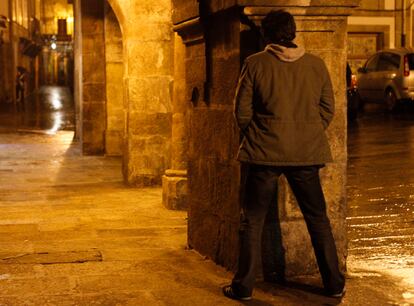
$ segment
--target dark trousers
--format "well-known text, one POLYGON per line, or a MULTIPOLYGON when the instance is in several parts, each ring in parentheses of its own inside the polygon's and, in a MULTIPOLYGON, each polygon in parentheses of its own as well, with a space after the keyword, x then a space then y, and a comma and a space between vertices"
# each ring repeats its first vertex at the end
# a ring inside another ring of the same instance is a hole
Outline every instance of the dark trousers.
POLYGON ((232 282, 232 289, 241 296, 251 296, 254 286, 257 264, 261 257, 261 245, 264 223, 272 222, 276 215, 268 215, 278 213, 274 207, 277 197, 277 182, 280 175, 285 175, 301 209, 309 232, 324 286, 327 291, 336 293, 341 291, 344 285, 344 278, 339 270, 337 252, 329 220, 326 213, 326 204, 319 177, 319 166, 282 167, 250 165, 247 176, 242 211, 242 219, 240 229, 240 247, 238 269, 232 282))
POLYGON ((25 109, 24 92, 24 88, 17 86, 16 87, 16 97, 17 111, 24 111, 25 109))

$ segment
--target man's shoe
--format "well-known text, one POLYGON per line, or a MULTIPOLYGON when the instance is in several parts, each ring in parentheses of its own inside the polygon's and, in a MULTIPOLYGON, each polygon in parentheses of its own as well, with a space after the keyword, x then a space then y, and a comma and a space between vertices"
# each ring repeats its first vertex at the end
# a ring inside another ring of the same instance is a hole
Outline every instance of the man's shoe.
POLYGON ((235 293, 232 288, 231 285, 227 285, 222 288, 223 294, 227 297, 234 300, 247 301, 251 300, 253 298, 250 296, 240 296, 235 293))
POLYGON ((327 294, 329 297, 336 298, 342 298, 345 294, 346 290, 345 286, 342 290, 343 291, 337 292, 330 292, 327 294))

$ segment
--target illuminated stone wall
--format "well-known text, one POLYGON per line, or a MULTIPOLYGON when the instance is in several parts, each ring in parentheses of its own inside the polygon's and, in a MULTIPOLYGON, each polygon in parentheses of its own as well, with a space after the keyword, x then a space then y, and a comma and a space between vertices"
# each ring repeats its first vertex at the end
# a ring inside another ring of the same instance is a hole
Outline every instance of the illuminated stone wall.
POLYGON ((122 35, 119 23, 111 7, 106 2, 105 9, 105 47, 106 69, 106 103, 107 121, 105 135, 105 151, 107 155, 114 156, 122 155, 124 139, 125 122, 124 99, 123 76, 124 72, 122 35))
MULTIPOLYGON (((239 141, 239 137, 232 115, 232 100, 242 60, 249 54, 260 50, 261 45, 258 33, 253 24, 258 25, 262 17, 272 9, 285 8, 297 17, 298 35, 297 42, 305 47, 307 51, 320 56, 325 60, 332 77, 336 99, 336 114, 332 124, 327 131, 335 161, 322 170, 322 181, 328 204, 328 209, 336 239, 342 269, 345 269, 347 251, 346 228, 345 224, 346 210, 345 182, 346 176, 346 134, 345 77, 347 16, 358 2, 351 0, 317 1, 317 5, 310 1, 288 0, 283 2, 284 6, 276 6, 274 1, 247 1, 210 1, 208 7, 202 7, 202 12, 198 11, 198 2, 177 0, 174 3, 174 13, 173 20, 176 30, 183 38, 186 45, 186 61, 187 99, 192 101, 189 111, 188 143, 189 165, 188 171, 189 189, 189 244, 201 253, 230 268, 234 268, 237 259, 239 215, 240 166, 235 160, 239 141)), ((280 181, 279 205, 286 264, 287 275, 313 273, 317 271, 316 264, 304 221, 284 180, 280 181)))
POLYGON ((84 154, 93 155, 105 153, 106 108, 106 74, 105 70, 106 66, 105 59, 104 8, 104 2, 100 0, 89 0, 87 1, 81 1, 82 19, 81 25, 82 27, 82 82, 83 80, 82 88, 82 149, 84 154))
POLYGON ((19 3, 15 1, 1 1, 0 8, 0 14, 4 18, 6 28, 0 28, 2 35, 0 46, 0 103, 4 103, 8 102, 7 107, 10 108, 14 107, 15 97, 15 80, 17 72, 17 67, 24 67, 26 71, 25 88, 25 95, 31 94, 36 88, 36 73, 34 68, 35 64, 35 59, 23 54, 23 50, 20 44, 22 39, 31 40, 31 35, 29 28, 29 22, 34 16, 34 12, 30 10, 27 1, 19 3))
POLYGON ((162 176, 171 164, 172 104, 173 86, 173 51, 174 43, 171 19, 171 0, 149 1, 108 0, 109 4, 113 10, 122 32, 123 54, 123 84, 119 83, 120 66, 119 53, 113 48, 119 48, 119 44, 115 43, 114 38, 108 38, 106 48, 110 53, 115 52, 117 58, 111 58, 112 65, 105 65, 105 57, 109 58, 110 54, 105 55, 105 35, 110 35, 111 29, 105 34, 103 8, 104 2, 82 0, 83 70, 83 150, 85 154, 99 154, 105 152, 105 143, 119 141, 113 132, 118 131, 121 124, 115 117, 121 114, 119 103, 115 106, 111 101, 118 100, 121 95, 118 90, 124 88, 123 97, 126 116, 125 127, 125 142, 123 146, 123 170, 125 179, 130 185, 144 186, 161 184, 162 176), (107 92, 105 87, 118 84, 116 92, 107 92), (116 73, 116 80, 110 80, 116 73), (112 69, 117 71, 112 74, 112 69), (109 104, 105 105, 107 99, 109 104))
POLYGON ((58 32, 57 19, 67 19, 67 26, 68 34, 71 35, 73 34, 74 19, 73 18, 73 8, 72 4, 69 4, 67 0, 43 0, 37 5, 41 12, 42 17, 41 22, 41 30, 43 34, 57 34, 58 32))
POLYGON ((167 170, 162 180, 163 194, 163 204, 168 208, 181 210, 187 208, 188 202, 188 183, 187 179, 188 145, 188 109, 190 101, 187 100, 186 89, 186 49, 181 37, 175 33, 174 54, 174 79, 172 109, 172 130, 171 153, 171 168, 167 170))
POLYGON ((171 20, 171 4, 169 0, 152 1, 148 0, 140 1, 125 1, 119 0, 118 3, 122 10, 124 18, 121 26, 123 30, 124 40, 124 50, 126 75, 124 79, 125 91, 128 107, 127 136, 127 142, 124 154, 124 176, 129 184, 141 186, 160 184, 162 176, 169 167, 171 158, 172 93, 173 85, 173 48, 174 44, 171 20))

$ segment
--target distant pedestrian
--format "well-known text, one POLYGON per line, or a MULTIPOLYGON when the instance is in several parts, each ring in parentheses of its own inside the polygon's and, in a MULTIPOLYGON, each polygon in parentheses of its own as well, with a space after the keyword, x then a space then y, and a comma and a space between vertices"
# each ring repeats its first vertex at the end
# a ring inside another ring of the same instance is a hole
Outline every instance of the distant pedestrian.
POLYGON ((304 216, 314 249, 326 294, 333 297, 342 297, 345 291, 344 277, 339 270, 337 252, 326 210, 326 204, 319 177, 319 169, 332 160, 331 152, 325 130, 331 122, 334 112, 334 96, 329 74, 323 59, 305 52, 304 48, 293 43, 296 33, 296 25, 292 15, 282 10, 270 12, 262 22, 262 30, 268 43, 264 51, 254 54, 246 59, 240 77, 235 99, 235 116, 243 138, 237 159, 248 166, 244 200, 242 204, 242 219, 240 227, 240 246, 238 268, 231 284, 222 288, 224 295, 232 299, 243 300, 251 300, 255 279, 257 262, 261 257, 261 237, 264 224, 269 219, 278 217, 267 215, 277 192, 277 182, 280 175, 284 174, 288 181, 304 216))
POLYGON ((18 111, 24 111, 25 107, 24 103, 25 83, 25 73, 21 67, 18 67, 16 78, 16 102, 18 111))

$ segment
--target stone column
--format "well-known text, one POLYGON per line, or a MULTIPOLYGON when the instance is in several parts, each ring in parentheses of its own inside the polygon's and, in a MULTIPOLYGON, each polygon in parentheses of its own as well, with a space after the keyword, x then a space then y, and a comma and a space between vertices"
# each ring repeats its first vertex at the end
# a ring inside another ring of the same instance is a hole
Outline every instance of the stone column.
POLYGON ((82 62, 82 106, 81 111, 82 131, 81 135, 82 139, 82 149, 84 154, 89 155, 96 155, 103 154, 105 149, 106 109, 106 92, 105 59, 104 26, 104 1, 98 0, 81 0, 82 62))
MULTIPOLYGON (((189 110, 188 140, 189 144, 188 157, 189 201, 189 245, 218 263, 233 269, 237 261, 239 214, 240 165, 235 159, 239 143, 239 135, 233 119, 233 97, 242 61, 245 57, 254 52, 260 51, 261 44, 257 26, 266 13, 273 9, 285 9, 295 15, 298 27, 298 35, 297 42, 305 47, 307 51, 318 55, 324 59, 331 74, 336 98, 336 114, 328 133, 335 161, 322 170, 322 182, 326 195, 328 210, 337 244, 341 267, 345 271, 347 250, 345 217, 346 213, 345 183, 346 177, 346 113, 345 80, 347 14, 360 2, 356 0, 320 0, 316 1, 294 0, 275 1, 271 0, 232 0, 216 1, 212 0, 196 14, 188 15, 195 7, 190 5, 190 1, 176 1, 174 5, 176 29, 181 25, 180 36, 203 37, 186 45, 187 95, 194 101, 189 110), (199 26, 185 26, 191 20, 195 23, 200 16, 199 26)), ((279 213, 287 275, 317 273, 317 268, 306 226, 286 183, 281 179, 279 201, 279 213)))
POLYGON ((166 170, 165 174, 162 181, 163 193, 163 203, 167 208, 181 210, 187 208, 187 144, 186 117, 187 101, 185 91, 185 46, 180 36, 175 33, 174 54, 174 86, 173 90, 172 121, 172 137, 171 160, 171 169, 166 170))
POLYGON ((124 84, 125 91, 124 96, 127 111, 126 130, 126 143, 123 154, 124 160, 123 167, 124 177, 129 184, 136 186, 145 186, 160 185, 166 169, 170 169, 171 153, 172 100, 173 78, 173 48, 174 42, 171 21, 171 0, 153 1, 148 0, 136 1, 129 1, 125 0, 119 2, 123 4, 124 21, 121 25, 124 42, 124 63, 125 67, 124 84))

